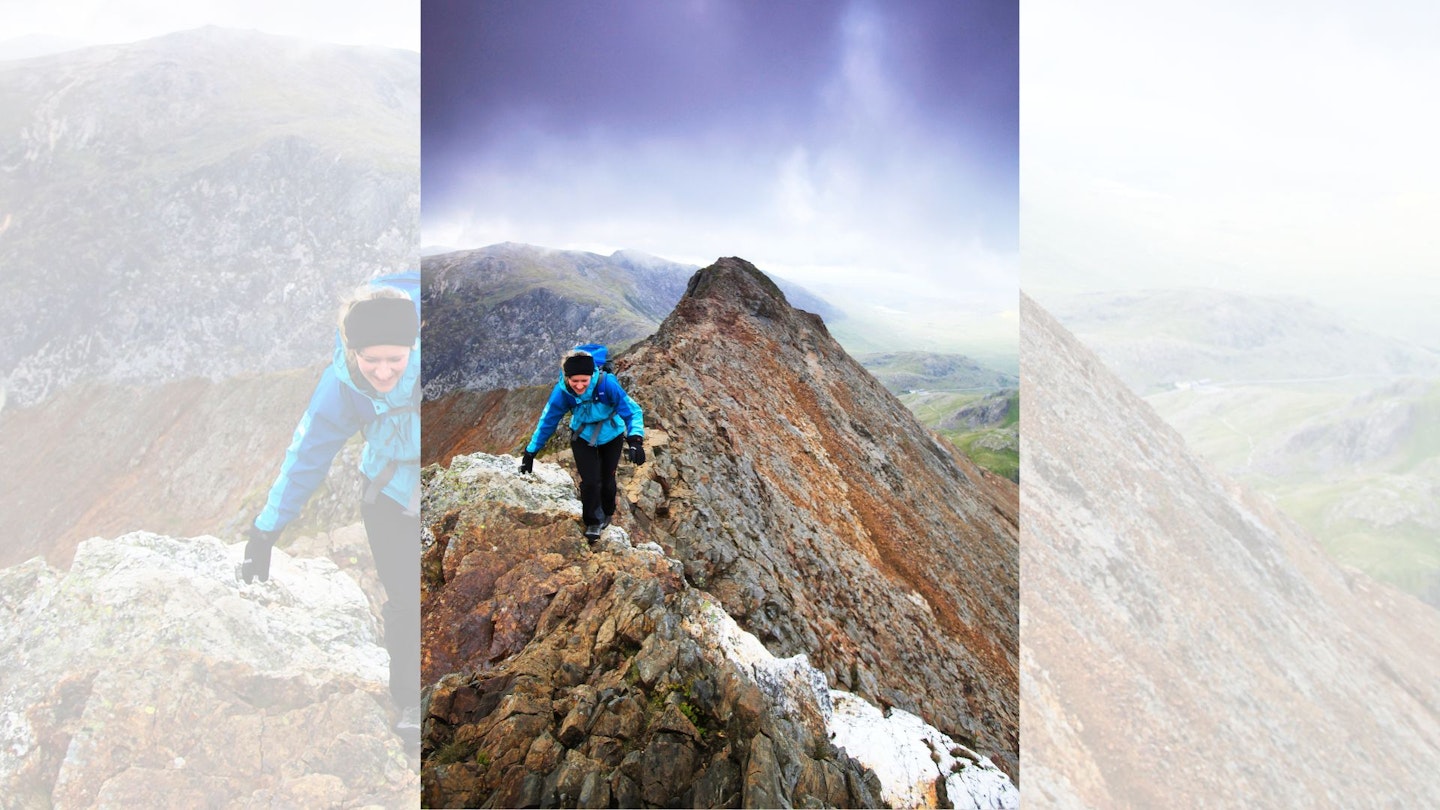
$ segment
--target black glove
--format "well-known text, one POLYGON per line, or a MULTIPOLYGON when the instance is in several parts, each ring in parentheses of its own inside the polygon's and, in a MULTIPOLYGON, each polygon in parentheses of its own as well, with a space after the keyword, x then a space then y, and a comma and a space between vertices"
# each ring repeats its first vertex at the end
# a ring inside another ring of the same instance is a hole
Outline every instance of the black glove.
POLYGON ((273 547, 280 536, 280 531, 262 531, 252 524, 249 530, 243 561, 240 568, 239 577, 248 584, 257 577, 262 582, 268 581, 273 547))
POLYGON ((633 435, 627 437, 626 441, 629 446, 626 450, 627 456, 632 463, 637 465, 645 463, 646 457, 643 444, 643 437, 633 435))
POLYGON ((522 460, 519 469, 520 474, 533 474, 533 469, 534 453, 526 451, 522 455, 522 460))

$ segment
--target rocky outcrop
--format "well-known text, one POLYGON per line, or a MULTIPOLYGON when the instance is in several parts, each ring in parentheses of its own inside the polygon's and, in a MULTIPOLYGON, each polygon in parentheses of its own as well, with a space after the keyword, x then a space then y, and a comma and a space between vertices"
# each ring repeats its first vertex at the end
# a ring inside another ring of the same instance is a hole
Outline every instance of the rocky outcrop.
POLYGON ((1237 806, 1430 806, 1440 802, 1434 764, 1440 757, 1440 616, 1417 600, 1331 562, 1320 548, 1265 501, 1230 483, 1188 452, 1182 439, 1042 309, 1022 297, 1023 496, 1022 564, 1026 573, 1022 688, 1025 790, 1049 807, 1237 806))
MULTIPOLYGON (((277 549, 269 583, 242 584, 234 579, 241 548, 207 536, 181 539, 137 531, 111 540, 96 538, 81 543, 68 572, 51 568, 38 558, 0 571, 0 729, 0 792, 6 807, 142 807, 401 806, 415 801, 417 775, 390 723, 386 653, 377 643, 376 617, 356 581, 327 558, 294 557, 277 549)), ((345 540, 307 540, 349 558, 357 554, 346 545, 364 537, 356 527, 345 540)))
POLYGON ((498 389, 482 392, 458 390, 422 404, 422 466, 437 463, 447 466, 452 456, 479 452, 493 454, 515 453, 529 439, 550 392, 550 386, 530 386, 517 389, 498 389))
POLYGON ((906 408, 839 347, 816 316, 793 309, 772 282, 743 259, 723 259, 695 274, 675 310, 656 334, 615 360, 621 379, 645 409, 650 460, 623 485, 638 540, 656 543, 682 564, 686 581, 713 594, 728 613, 779 657, 804 654, 832 683, 880 704, 912 712, 1014 772, 1018 750, 1018 560, 1015 485, 975 467, 919 425, 906 408))
POLYGON ((988 394, 980 399, 961 408, 954 413, 940 421, 939 428, 947 430, 978 430, 998 426, 1013 418, 1012 414, 1018 413, 1018 390, 1008 389, 988 394))
POLYGON ((424 806, 706 807, 877 806, 882 802, 935 806, 943 795, 957 807, 1014 807, 1016 790, 994 765, 912 718, 882 719, 880 710, 849 693, 830 691, 825 678, 802 654, 779 660, 728 616, 716 598, 686 583, 683 565, 652 543, 639 543, 616 525, 591 549, 580 534, 572 476, 556 465, 538 462, 533 476, 519 476, 516 457, 476 454, 425 469, 424 670, 427 687, 423 800, 424 806), (893 744, 865 753, 884 769, 885 779, 846 751, 879 738, 893 744), (876 731, 887 724, 896 729, 889 738, 876 731))

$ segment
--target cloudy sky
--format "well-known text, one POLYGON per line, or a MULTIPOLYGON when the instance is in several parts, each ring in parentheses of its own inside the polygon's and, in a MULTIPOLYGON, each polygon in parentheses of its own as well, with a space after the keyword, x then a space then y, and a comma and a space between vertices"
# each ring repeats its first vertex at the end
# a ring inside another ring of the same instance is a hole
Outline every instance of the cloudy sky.
POLYGON ((28 41, 61 42, 74 46, 130 42, 207 25, 247 29, 342 44, 372 45, 419 50, 420 8, 418 0, 409 2, 390 0, 188 0, 182 3, 171 0, 65 0, 44 3, 27 0, 0 0, 0 19, 4 19, 4 40, 23 38, 28 41))
POLYGON ((1381 332, 1440 345, 1440 147, 1440 48, 1440 4, 1386 1, 1363 4, 1336 2, 1261 4, 1232 0, 1189 0, 1160 4, 1129 0, 1102 0, 1081 7, 1057 0, 1025 0, 1023 14, 1021 218, 1024 226, 1022 288, 1041 299, 1053 291, 1182 286, 1303 295, 1381 332))
POLYGON ((735 254, 847 306, 846 296, 894 311, 945 310, 959 331, 1005 333, 1013 345, 1018 274, 1017 215, 1017 7, 1003 0, 799 3, 723 2, 426 2, 423 17, 423 237, 426 244, 465 249, 507 240, 605 253, 626 247, 697 265, 735 254))

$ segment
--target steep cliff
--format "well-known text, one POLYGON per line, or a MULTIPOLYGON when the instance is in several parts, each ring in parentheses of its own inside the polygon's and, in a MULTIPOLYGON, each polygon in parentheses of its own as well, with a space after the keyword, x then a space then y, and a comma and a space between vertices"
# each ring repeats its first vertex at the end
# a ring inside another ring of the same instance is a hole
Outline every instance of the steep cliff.
POLYGON ((480 452, 499 454, 514 452, 529 438, 550 392, 550 386, 528 386, 515 389, 496 389, 482 392, 457 390, 423 403, 422 466, 436 463, 447 465, 453 455, 480 452))
POLYGON ((1018 754, 1018 555, 1015 484, 978 469, 924 429, 904 406, 834 342, 818 317, 792 308, 778 288, 747 261, 722 259, 692 276, 685 295, 657 333, 616 360, 621 377, 646 411, 650 460, 624 485, 638 539, 656 542, 683 563, 687 580, 717 596, 726 611, 777 655, 805 654, 835 685, 919 715, 950 735, 991 753, 1012 773, 1018 754))

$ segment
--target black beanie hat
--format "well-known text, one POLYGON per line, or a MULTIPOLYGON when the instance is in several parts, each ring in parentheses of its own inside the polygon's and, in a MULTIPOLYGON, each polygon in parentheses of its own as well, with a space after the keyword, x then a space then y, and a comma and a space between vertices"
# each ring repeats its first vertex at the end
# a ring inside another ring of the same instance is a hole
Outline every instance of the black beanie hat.
POLYGON ((358 350, 377 345, 411 346, 415 341, 418 331, 418 319, 413 302, 408 298, 374 298, 357 302, 351 307, 344 320, 344 335, 346 348, 358 350))
POLYGON ((577 354, 565 358, 562 365, 565 378, 578 375, 586 375, 593 376, 595 368, 593 355, 585 354, 577 354))

